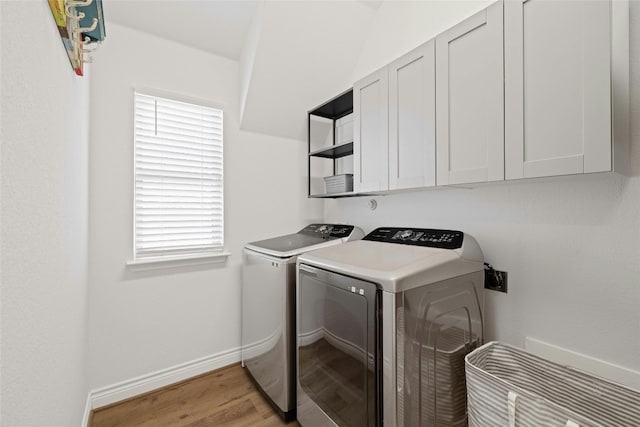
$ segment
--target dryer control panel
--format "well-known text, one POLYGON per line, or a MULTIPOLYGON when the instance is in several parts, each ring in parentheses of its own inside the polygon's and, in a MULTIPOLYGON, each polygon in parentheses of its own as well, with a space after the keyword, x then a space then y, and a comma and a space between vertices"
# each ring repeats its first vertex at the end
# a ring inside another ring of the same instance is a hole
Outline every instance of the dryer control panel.
POLYGON ((312 236, 321 237, 325 239, 336 239, 349 237, 354 230, 354 226, 350 225, 334 224, 311 224, 306 227, 298 232, 298 233, 312 236))
POLYGON ((409 245, 447 249, 457 249, 462 247, 464 237, 464 233, 460 231, 433 229, 411 228, 381 227, 368 234, 363 240, 377 241, 380 242, 405 244, 409 245))

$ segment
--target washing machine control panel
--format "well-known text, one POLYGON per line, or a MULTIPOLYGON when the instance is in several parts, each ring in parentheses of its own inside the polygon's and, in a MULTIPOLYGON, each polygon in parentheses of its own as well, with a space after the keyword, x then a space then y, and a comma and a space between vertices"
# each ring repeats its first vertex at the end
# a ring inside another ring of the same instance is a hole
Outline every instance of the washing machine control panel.
POLYGON ((408 228, 383 227, 375 230, 367 235, 363 240, 377 241, 380 242, 405 244, 417 246, 430 247, 448 249, 457 249, 462 247, 464 233, 460 231, 432 229, 408 228))
POLYGON ((349 237, 355 227, 351 225, 333 224, 310 224, 298 233, 312 236, 321 237, 328 240, 331 239, 336 239, 349 237))

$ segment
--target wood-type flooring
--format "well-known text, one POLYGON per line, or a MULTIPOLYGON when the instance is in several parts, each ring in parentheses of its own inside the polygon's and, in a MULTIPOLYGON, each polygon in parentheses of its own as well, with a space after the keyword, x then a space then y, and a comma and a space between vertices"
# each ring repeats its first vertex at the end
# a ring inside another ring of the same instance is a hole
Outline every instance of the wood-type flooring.
POLYGON ((259 427, 296 426, 295 422, 287 424, 275 413, 249 378, 240 364, 234 364, 145 394, 92 411, 89 427, 206 427, 210 426, 225 427, 235 427, 252 426, 259 427))

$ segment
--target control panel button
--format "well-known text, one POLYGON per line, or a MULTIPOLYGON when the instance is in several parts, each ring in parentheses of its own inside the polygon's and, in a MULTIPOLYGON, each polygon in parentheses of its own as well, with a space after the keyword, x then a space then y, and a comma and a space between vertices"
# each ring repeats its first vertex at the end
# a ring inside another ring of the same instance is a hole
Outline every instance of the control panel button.
POLYGON ((405 230, 400 233, 400 238, 404 240, 405 240, 411 237, 413 233, 413 231, 411 230, 405 230))
POLYGON ((400 244, 449 249, 456 249, 462 247, 464 236, 463 232, 451 230, 425 229, 385 228, 376 229, 367 235, 363 240, 367 240, 400 244))
POLYGON ((333 224, 311 224, 302 229, 298 233, 316 237, 320 237, 325 240, 329 240, 341 238, 345 238, 351 234, 355 227, 351 225, 345 225, 341 224, 337 225, 333 224))

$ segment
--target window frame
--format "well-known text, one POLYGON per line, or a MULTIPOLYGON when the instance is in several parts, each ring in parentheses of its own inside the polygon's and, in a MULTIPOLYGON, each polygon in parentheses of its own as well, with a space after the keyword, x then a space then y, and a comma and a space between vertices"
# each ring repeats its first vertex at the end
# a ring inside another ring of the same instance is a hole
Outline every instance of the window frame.
POLYGON ((134 87, 131 92, 131 104, 132 109, 130 114, 132 134, 132 202, 132 258, 125 263, 131 268, 137 270, 142 270, 171 267, 179 267, 185 265, 192 265, 216 263, 224 263, 231 253, 225 250, 225 184, 224 173, 225 167, 224 144, 226 136, 224 112, 224 106, 204 100, 170 92, 154 89, 134 87), (168 99, 168 100, 203 107, 220 110, 222 114, 222 168, 222 246, 208 250, 198 250, 168 253, 160 252, 156 255, 139 255, 136 246, 136 220, 137 216, 136 207, 137 200, 136 183, 137 169, 136 164, 137 160, 136 155, 136 94, 152 97, 168 99))

